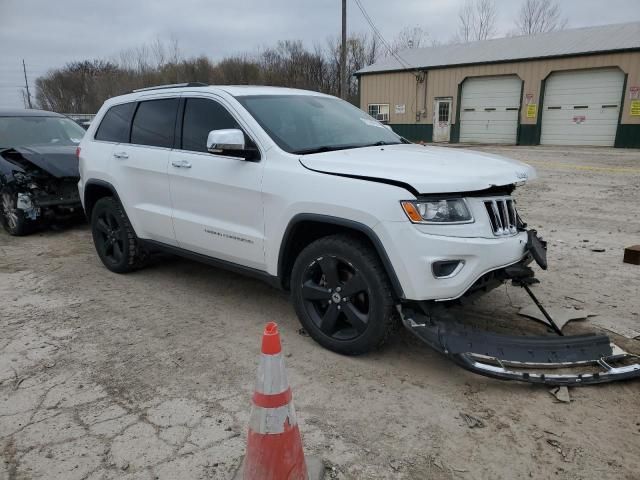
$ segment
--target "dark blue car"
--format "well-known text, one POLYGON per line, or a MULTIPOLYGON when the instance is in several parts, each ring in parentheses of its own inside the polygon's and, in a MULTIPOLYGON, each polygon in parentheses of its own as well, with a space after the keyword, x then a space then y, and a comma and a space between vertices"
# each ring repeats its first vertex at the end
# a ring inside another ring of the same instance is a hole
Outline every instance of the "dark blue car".
POLYGON ((82 210, 77 187, 79 176, 76 148, 84 134, 84 130, 75 122, 63 115, 47 111, 19 109, 0 109, 0 189, 2 222, 5 229, 12 235, 24 235, 34 230, 36 226, 45 224, 49 221, 78 215, 82 210))

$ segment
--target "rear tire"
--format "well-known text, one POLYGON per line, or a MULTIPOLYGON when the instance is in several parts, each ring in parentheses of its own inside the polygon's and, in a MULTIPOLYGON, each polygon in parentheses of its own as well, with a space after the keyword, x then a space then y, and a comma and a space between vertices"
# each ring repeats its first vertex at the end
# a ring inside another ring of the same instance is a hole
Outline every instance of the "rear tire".
POLYGON ((126 273, 141 268, 144 264, 148 256, 142 247, 120 203, 112 197, 103 197, 97 201, 93 208, 91 218, 91 226, 94 243, 97 253, 105 267, 114 273, 126 273))
POLYGON ((388 338, 396 322, 392 289, 386 272, 376 252, 369 244, 354 236, 339 234, 319 239, 307 246, 296 259, 291 275, 291 293, 295 309, 302 325, 312 338, 329 350, 348 355, 356 355, 369 352, 382 346, 388 338))

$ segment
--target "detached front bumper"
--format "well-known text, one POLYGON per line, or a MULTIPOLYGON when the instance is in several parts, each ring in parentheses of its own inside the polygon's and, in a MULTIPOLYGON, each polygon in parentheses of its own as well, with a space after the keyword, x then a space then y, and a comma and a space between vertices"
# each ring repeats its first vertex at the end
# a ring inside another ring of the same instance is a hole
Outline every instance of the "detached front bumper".
POLYGON ((613 344, 607 336, 594 334, 570 336, 508 336, 480 330, 452 321, 443 321, 405 308, 400 311, 404 325, 419 338, 463 368, 478 374, 503 380, 513 380, 537 384, 579 386, 640 378, 640 357, 626 353, 613 344))
MULTIPOLYGON (((547 319, 548 324, 559 336, 511 336, 478 329, 458 322, 446 311, 444 306, 428 302, 414 302, 415 310, 409 305, 399 305, 398 309, 405 327, 430 346, 448 357, 465 369, 484 376, 539 384, 577 386, 640 378, 640 357, 625 352, 611 342, 607 336, 594 334, 566 336, 554 321, 530 289, 538 281, 534 276, 533 270, 527 266, 528 259, 499 271, 498 281, 511 280, 514 285, 523 287, 547 319)), ((537 235, 534 229, 528 232, 527 256, 532 257, 541 268, 547 269, 546 244, 537 235)))

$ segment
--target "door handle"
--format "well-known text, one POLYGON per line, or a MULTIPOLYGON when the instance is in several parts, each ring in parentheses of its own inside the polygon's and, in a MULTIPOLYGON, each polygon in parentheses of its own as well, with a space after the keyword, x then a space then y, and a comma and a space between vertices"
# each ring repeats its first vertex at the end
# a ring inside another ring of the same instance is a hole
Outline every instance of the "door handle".
POLYGON ((177 168, 190 168, 193 166, 188 161, 182 160, 175 160, 171 162, 172 166, 173 166, 177 168))
POLYGON ((127 153, 125 152, 117 152, 113 154, 114 157, 118 159, 128 159, 129 157, 127 153))

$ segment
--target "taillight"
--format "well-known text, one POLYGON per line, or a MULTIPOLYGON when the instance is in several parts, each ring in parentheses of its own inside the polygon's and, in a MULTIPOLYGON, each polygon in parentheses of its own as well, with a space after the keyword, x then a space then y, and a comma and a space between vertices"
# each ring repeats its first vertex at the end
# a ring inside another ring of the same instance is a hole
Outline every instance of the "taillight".
POLYGON ((77 158, 79 159, 81 150, 81 148, 82 147, 78 146, 75 153, 77 158))

